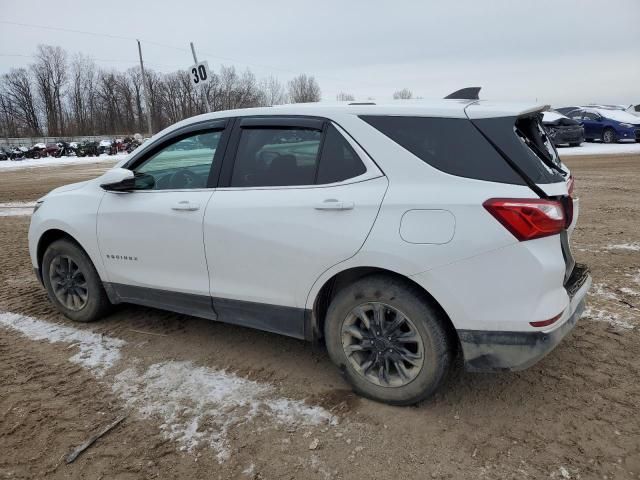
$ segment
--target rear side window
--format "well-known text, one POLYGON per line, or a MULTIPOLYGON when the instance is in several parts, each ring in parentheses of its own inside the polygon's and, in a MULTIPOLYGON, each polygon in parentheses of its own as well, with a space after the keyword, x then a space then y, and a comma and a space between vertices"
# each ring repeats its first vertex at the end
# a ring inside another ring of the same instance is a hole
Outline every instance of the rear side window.
POLYGON ((472 121, 483 133, 519 170, 530 181, 537 184, 544 184, 555 183, 564 181, 564 177, 561 171, 561 165, 555 149, 547 137, 538 115, 531 115, 526 117, 501 117, 477 119, 472 121))
POLYGON ((326 134, 324 142, 318 172, 316 184, 325 184, 339 182, 362 175, 366 172, 366 168, 356 153, 347 141, 333 125, 329 125, 326 134))
POLYGON ((431 166, 449 174, 469 178, 504 183, 523 184, 523 181, 477 130, 468 119, 392 116, 360 116, 363 120, 431 166))
POLYGON ((317 167, 319 150, 321 139, 321 130, 294 128, 243 128, 240 137, 231 183, 232 187, 284 186, 305 185, 314 184, 317 167))

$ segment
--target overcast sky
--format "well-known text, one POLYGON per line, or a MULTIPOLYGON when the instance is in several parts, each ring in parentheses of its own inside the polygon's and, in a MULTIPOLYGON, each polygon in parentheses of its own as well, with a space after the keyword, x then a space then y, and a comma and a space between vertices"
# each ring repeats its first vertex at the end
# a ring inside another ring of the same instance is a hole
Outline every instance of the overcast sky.
POLYGON ((235 1, 199 0, 165 1, 100 0, 0 0, 0 74, 29 63, 38 43, 62 46, 71 54, 81 52, 93 57, 102 68, 124 69, 137 65, 137 49, 134 38, 142 39, 145 63, 157 70, 170 72, 193 64, 188 42, 194 40, 200 61, 205 59, 214 70, 222 64, 251 69, 258 77, 274 75, 285 81, 301 71, 315 76, 321 87, 324 100, 334 100, 338 91, 353 93, 359 99, 389 99, 394 91, 406 87, 422 98, 441 97, 464 86, 482 86, 481 98, 501 100, 522 100, 553 104, 592 103, 640 103, 640 0, 533 0, 529 1, 495 0, 384 1, 338 0, 307 1, 301 0, 235 1), (128 38, 113 38, 4 23, 13 22, 85 31, 128 38))

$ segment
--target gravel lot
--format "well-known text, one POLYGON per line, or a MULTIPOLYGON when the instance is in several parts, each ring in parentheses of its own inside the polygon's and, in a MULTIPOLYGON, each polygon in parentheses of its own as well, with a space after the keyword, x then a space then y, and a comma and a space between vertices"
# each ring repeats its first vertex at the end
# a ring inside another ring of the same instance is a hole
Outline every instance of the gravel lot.
POLYGON ((470 374, 457 370, 435 398, 411 408, 388 407, 354 396, 322 350, 293 339, 140 307, 122 306, 109 318, 88 326, 74 324, 55 312, 32 274, 26 240, 29 218, 21 202, 32 202, 55 186, 94 177, 109 166, 101 163, 0 171, 0 208, 20 213, 0 215, 0 472, 0 478, 219 478, 310 479, 537 478, 626 479, 640 476, 640 155, 566 157, 577 180, 576 191, 581 200, 581 217, 573 238, 574 255, 592 268, 594 283, 586 314, 569 338, 539 364, 524 372, 495 375, 470 374), (69 465, 63 457, 92 434, 125 412, 129 416, 69 465))

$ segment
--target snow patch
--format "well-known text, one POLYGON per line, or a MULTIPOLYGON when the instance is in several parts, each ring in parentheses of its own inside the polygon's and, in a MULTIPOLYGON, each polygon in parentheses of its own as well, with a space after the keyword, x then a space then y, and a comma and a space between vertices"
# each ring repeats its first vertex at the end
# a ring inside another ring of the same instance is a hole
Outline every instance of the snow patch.
POLYGON ((605 285, 601 284, 594 284, 592 289, 589 293, 589 295, 593 295, 601 297, 610 300, 619 300, 618 295, 605 289, 605 285))
POLYGON ((621 250, 636 251, 640 251, 640 243, 636 242, 635 242, 630 243, 616 244, 611 244, 606 247, 605 246, 606 250, 621 250))
POLYGON ((190 451, 199 446, 207 445, 214 449, 220 462, 227 460, 231 454, 227 438, 229 430, 238 425, 243 424, 259 416, 266 417, 284 424, 317 425, 324 423, 335 424, 337 419, 321 407, 307 405, 302 401, 273 397, 274 390, 272 386, 245 379, 224 371, 197 366, 187 361, 170 361, 151 365, 142 375, 134 368, 130 368, 116 375, 113 390, 126 401, 128 405, 135 408, 145 417, 160 417, 163 422, 161 428, 166 437, 179 443, 184 450, 190 451))
POLYGON ((83 164, 109 162, 114 164, 126 158, 128 154, 118 154, 113 156, 105 155, 97 156, 77 157, 73 156, 56 158, 54 157, 46 157, 38 159, 9 160, 0 162, 0 170, 17 170, 31 168, 54 166, 78 164, 83 164))
POLYGON ((28 216, 32 215, 35 202, 8 202, 6 203, 0 203, 0 217, 5 216, 28 216))
POLYGON ((621 287, 620 290, 621 292, 631 296, 640 296, 640 292, 630 288, 626 287, 621 287))
MULTIPOLYGON (((272 385, 252 381, 227 372, 195 365, 187 361, 169 361, 152 365, 142 373, 135 367, 130 367, 113 377, 112 390, 130 407, 135 408, 143 418, 160 418, 163 422, 160 428, 166 437, 177 442, 182 450, 190 451, 199 446, 211 446, 220 462, 227 460, 231 454, 228 437, 230 430, 257 418, 266 418, 270 424, 313 426, 324 424, 337 425, 337 418, 321 407, 309 405, 301 401, 278 397, 272 385)), ((80 350, 69 359, 88 369, 98 377, 104 377, 106 372, 121 359, 120 349, 127 343, 123 340, 106 336, 94 332, 39 320, 28 316, 0 311, 0 325, 19 332, 32 340, 45 340, 51 343, 69 343, 69 347, 80 350)))
POLYGON ((584 142, 578 147, 557 147, 559 157, 586 155, 593 155, 640 154, 640 143, 617 143, 613 144, 593 143, 584 142))
POLYGON ((583 316, 594 321, 599 321, 606 322, 616 328, 624 330, 630 330, 636 327, 625 320, 620 319, 618 315, 603 309, 598 309, 590 307, 587 307, 584 312, 583 316))
POLYGON ((105 374, 107 370, 117 363, 121 356, 119 351, 126 343, 125 341, 89 331, 43 321, 27 316, 6 312, 0 312, 0 324, 16 331, 33 340, 45 340, 51 343, 65 342, 74 344, 78 348, 79 352, 71 357, 70 361, 79 364, 93 372, 96 376, 101 377, 105 374))

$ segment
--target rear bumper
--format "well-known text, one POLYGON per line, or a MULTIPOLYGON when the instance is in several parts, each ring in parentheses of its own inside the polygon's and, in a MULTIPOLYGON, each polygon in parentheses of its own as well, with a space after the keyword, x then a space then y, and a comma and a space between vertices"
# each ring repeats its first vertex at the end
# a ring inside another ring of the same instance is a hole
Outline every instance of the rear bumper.
POLYGON ((567 287, 571 300, 563 321, 551 331, 518 332, 471 330, 457 330, 464 355, 465 367, 466 371, 481 372, 516 371, 525 369, 536 363, 554 349, 573 328, 584 311, 586 294, 591 285, 591 278, 585 269, 583 276, 578 280, 579 284, 575 284, 567 287))
POLYGON ((584 133, 581 127, 574 129, 555 129, 554 132, 555 134, 552 138, 552 142, 556 145, 565 144, 582 143, 584 140, 584 133))

